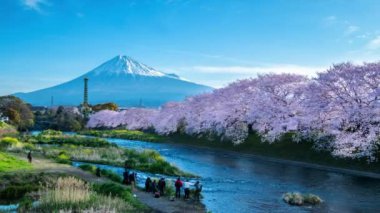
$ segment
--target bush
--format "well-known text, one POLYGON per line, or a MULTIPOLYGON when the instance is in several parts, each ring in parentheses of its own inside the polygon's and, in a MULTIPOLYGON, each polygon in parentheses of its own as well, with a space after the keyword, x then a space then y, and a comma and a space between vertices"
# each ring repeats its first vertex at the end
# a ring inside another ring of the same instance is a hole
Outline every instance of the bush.
POLYGON ((32 209, 33 205, 33 200, 28 196, 24 196, 20 201, 19 203, 18 212, 28 212, 32 209))
MULTIPOLYGON (((114 172, 113 172, 110 170, 104 169, 100 169, 100 172, 101 176, 107 177, 109 179, 115 182, 122 183, 123 179, 119 175, 114 172)), ((88 171, 94 174, 96 173, 96 166, 91 165, 87 164, 83 164, 79 166, 79 168, 85 171, 88 171)))
POLYGON ((96 169, 96 167, 92 165, 87 164, 83 164, 79 166, 79 168, 85 171, 89 171, 90 172, 95 173, 96 169))
POLYGON ((18 140, 17 138, 9 137, 5 137, 0 140, 0 148, 6 148, 17 147, 21 146, 21 144, 18 140))
POLYGON ((296 205, 300 206, 305 205, 316 205, 322 203, 323 201, 321 198, 316 195, 312 194, 303 195, 303 194, 296 192, 292 192, 294 193, 287 193, 283 195, 283 200, 287 203, 291 205, 296 205))
POLYGON ((69 157, 66 153, 63 152, 59 154, 56 160, 57 160, 58 163, 70 164, 71 163, 70 159, 70 155, 69 157))
POLYGON ((59 211, 80 212, 131 212, 134 210, 132 206, 120 198, 115 196, 113 197, 108 194, 102 195, 93 190, 87 183, 79 179, 72 177, 66 177, 57 179, 59 180, 51 187, 47 187, 39 192, 40 198, 41 196, 39 205, 32 209, 32 212, 55 212, 59 211))
POLYGON ((39 135, 44 136, 60 136, 64 134, 60 131, 49 129, 46 130, 44 130, 40 133, 39 134, 39 135))
POLYGON ((92 189, 96 192, 100 194, 106 195, 110 195, 113 197, 118 197, 122 199, 126 202, 131 204, 134 207, 138 209, 146 209, 146 207, 135 198, 133 196, 130 188, 122 187, 124 186, 114 183, 106 183, 102 184, 93 184, 92 189))
POLYGON ((26 193, 39 190, 37 185, 27 184, 25 185, 12 185, 8 187, 1 191, 0 192, 0 196, 2 199, 13 200, 22 198, 26 193))

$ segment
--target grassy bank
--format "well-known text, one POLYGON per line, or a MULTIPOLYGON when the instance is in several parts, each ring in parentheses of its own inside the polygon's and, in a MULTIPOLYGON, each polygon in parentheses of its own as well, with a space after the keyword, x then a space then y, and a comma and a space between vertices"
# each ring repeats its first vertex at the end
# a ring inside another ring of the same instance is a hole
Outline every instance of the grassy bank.
POLYGON ((149 137, 151 142, 163 142, 177 144, 181 144, 211 148, 237 152, 275 158, 321 165, 326 166, 348 169, 369 172, 380 173, 380 162, 376 162, 368 163, 366 159, 361 159, 339 158, 331 155, 330 152, 317 150, 313 148, 313 143, 308 141, 304 141, 297 143, 291 140, 291 134, 284 135, 279 141, 272 143, 263 142, 258 134, 251 132, 243 144, 235 145, 226 141, 221 141, 216 138, 212 139, 205 137, 197 137, 180 134, 174 134, 167 136, 159 136, 153 137, 154 134, 135 131, 123 130, 91 130, 82 133, 85 134, 101 136, 105 135, 109 137, 113 137, 133 140, 133 138, 128 135, 141 135, 140 140, 145 137, 149 137), (122 132, 123 137, 117 137, 121 135, 117 132, 122 132))
POLYGON ((32 167, 29 163, 19 159, 6 153, 2 152, 0 152, 0 172, 7 172, 19 170, 27 170, 32 169, 32 167))
POLYGON ((126 130, 85 130, 78 133, 80 134, 94 136, 106 138, 118 138, 132 140, 138 140, 152 142, 163 142, 167 140, 167 137, 155 134, 143 132, 142 131, 126 130))
POLYGON ((179 176, 194 177, 194 175, 181 171, 180 169, 166 161, 159 153, 153 150, 145 150, 139 151, 120 147, 105 140, 100 138, 95 138, 71 135, 64 135, 59 132, 47 130, 38 135, 24 139, 34 145, 44 144, 34 149, 34 152, 38 152, 49 158, 53 159, 60 163, 71 163, 71 161, 77 161, 123 167, 127 164, 130 168, 146 172, 163 174, 171 176, 179 176))

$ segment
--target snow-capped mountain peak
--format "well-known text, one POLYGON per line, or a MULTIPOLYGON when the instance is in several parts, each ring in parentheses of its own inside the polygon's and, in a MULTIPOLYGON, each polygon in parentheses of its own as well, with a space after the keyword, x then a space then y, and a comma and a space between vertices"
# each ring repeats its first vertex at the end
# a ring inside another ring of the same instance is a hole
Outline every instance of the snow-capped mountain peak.
POLYGON ((160 77, 164 76, 173 78, 175 76, 168 75, 162 72, 155 70, 155 69, 148 66, 139 62, 128 56, 123 55, 119 55, 104 63, 92 71, 95 75, 105 74, 108 75, 120 75, 125 74, 136 75, 151 76, 160 77))

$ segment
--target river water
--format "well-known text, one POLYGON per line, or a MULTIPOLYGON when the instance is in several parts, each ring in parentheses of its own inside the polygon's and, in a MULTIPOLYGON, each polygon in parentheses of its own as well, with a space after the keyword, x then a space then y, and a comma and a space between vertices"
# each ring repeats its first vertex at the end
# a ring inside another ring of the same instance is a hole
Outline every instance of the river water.
MULTIPOLYGON (((169 144, 127 140, 121 139, 106 139, 122 147, 134 149, 149 149, 156 150, 170 162, 185 171, 200 175, 203 186, 204 203, 212 213, 247 212, 340 212, 346 213, 355 212, 380 212, 380 180, 332 172, 268 161, 251 156, 200 148, 169 144), (290 206, 282 201, 282 194, 294 191, 305 193, 312 193, 320 196, 326 202, 316 207, 304 207, 290 206)), ((148 174, 141 173, 139 181, 141 185, 148 174)), ((121 175, 122 169, 117 167, 117 172, 121 175)))

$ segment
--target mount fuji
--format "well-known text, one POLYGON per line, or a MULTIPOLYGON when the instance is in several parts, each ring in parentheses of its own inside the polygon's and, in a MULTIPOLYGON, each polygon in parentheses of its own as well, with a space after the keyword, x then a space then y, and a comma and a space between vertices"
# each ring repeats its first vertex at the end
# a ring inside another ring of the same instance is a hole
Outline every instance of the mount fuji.
POLYGON ((53 105, 75 106, 81 104, 83 100, 84 86, 84 78, 89 78, 88 86, 89 104, 95 104, 109 102, 113 102, 123 107, 143 106, 150 107, 157 107, 169 101, 179 101, 189 96, 212 91, 213 88, 187 81, 174 74, 168 74, 158 71, 127 56, 120 56, 115 57, 76 79, 51 87, 27 93, 16 93, 14 95, 35 106, 50 106, 53 98, 53 105))

